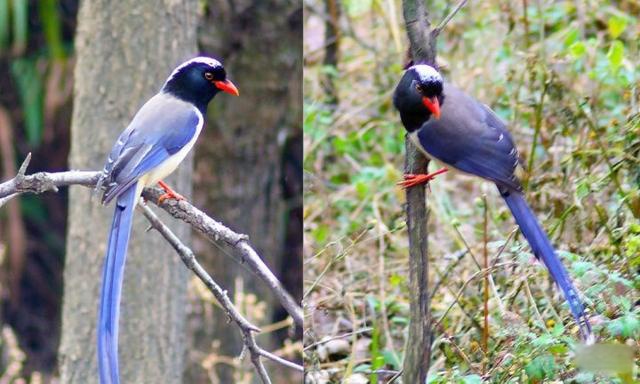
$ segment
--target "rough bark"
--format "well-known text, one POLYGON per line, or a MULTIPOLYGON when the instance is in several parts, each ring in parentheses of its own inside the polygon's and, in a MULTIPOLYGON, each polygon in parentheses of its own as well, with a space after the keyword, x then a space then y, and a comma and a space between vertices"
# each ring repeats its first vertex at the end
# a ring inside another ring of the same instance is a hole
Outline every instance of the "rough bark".
MULTIPOLYGON (((196 155, 196 172, 199 187, 196 196, 198 205, 206 207, 235 230, 247 234, 273 272, 281 269, 281 264, 290 263, 289 271, 301 270, 301 254, 291 251, 282 258, 287 207, 280 188, 281 166, 284 138, 301 129, 302 113, 301 65, 302 45, 301 2, 286 0, 253 1, 249 0, 228 1, 214 0, 209 2, 210 13, 199 34, 202 48, 224 58, 230 77, 240 88, 240 98, 224 101, 211 106, 208 126, 196 155)), ((244 267, 229 260, 224 254, 209 247, 196 250, 201 255, 208 253, 208 269, 233 297, 237 279, 241 279, 244 293, 254 293, 260 301, 267 301, 267 313, 258 326, 271 322, 271 310, 278 306, 264 284, 247 273, 244 267)), ((223 313, 218 311, 214 323, 207 331, 207 337, 195 341, 200 348, 210 345, 211 337, 220 341, 220 353, 230 356, 237 356, 242 348, 237 333, 228 332, 223 313)), ((217 371, 220 382, 234 382, 231 370, 227 365, 219 365, 217 371)), ((290 291, 294 296, 301 289, 299 285, 290 291)))
MULTIPOLYGON (((431 319, 429 295, 428 262, 428 241, 426 228, 428 219, 428 214, 425 204, 425 189, 423 185, 407 189, 407 202, 406 209, 410 248, 409 262, 410 318, 409 328, 403 365, 403 383, 425 383, 430 365, 431 335, 431 319)), ((426 6, 423 0, 403 0, 403 12, 407 31, 410 43, 410 57, 415 62, 426 62, 435 65, 435 38, 431 33, 426 6)), ((411 141, 407 137, 406 146, 405 173, 427 173, 428 161, 417 150, 411 141)))
MULTIPOLYGON (((74 98, 70 168, 101 169, 110 147, 143 102, 157 92, 174 66, 196 54, 197 1, 147 1, 131 0, 114 2, 83 1, 78 17, 74 98)), ((146 233, 144 219, 137 213, 127 259, 120 324, 120 362, 122 383, 180 382, 184 366, 187 271, 173 251, 157 233, 146 233)), ((61 383, 97 383, 97 367, 95 355, 95 334, 102 265, 113 206, 102 207, 86 188, 72 187, 69 193, 69 214, 60 353, 61 383)), ((192 162, 189 157, 167 182, 187 197, 191 195, 190 179, 192 162)), ((182 240, 189 243, 189 228, 172 220, 166 220, 182 240)))

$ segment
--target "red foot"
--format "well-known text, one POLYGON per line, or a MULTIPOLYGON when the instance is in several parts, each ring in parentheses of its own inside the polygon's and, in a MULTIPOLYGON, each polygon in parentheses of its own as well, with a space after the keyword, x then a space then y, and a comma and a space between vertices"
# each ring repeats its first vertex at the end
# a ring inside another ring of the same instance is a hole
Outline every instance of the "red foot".
POLYGON ((171 189, 167 184, 162 181, 158 181, 159 186, 165 191, 165 194, 161 195, 158 200, 158 205, 162 204, 163 201, 167 199, 184 200, 186 199, 181 195, 171 189))
POLYGON ((404 180, 396 183, 406 189, 407 188, 413 187, 418 185, 425 184, 432 180, 438 175, 446 172, 449 170, 445 167, 429 174, 404 174, 404 180))

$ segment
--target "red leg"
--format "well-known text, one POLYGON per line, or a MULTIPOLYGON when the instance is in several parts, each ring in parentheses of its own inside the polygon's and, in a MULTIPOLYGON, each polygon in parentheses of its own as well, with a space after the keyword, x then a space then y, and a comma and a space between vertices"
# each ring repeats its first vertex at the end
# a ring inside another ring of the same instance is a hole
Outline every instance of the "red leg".
POLYGON ((167 184, 162 181, 158 181, 158 185, 165 191, 165 194, 161 195, 158 200, 158 204, 162 204, 162 202, 166 199, 185 200, 185 198, 181 195, 171 189, 167 184))
POLYGON ((429 174, 404 174, 404 180, 397 183, 397 184, 402 186, 404 189, 427 183, 432 180, 438 175, 446 172, 449 170, 445 167, 429 174))

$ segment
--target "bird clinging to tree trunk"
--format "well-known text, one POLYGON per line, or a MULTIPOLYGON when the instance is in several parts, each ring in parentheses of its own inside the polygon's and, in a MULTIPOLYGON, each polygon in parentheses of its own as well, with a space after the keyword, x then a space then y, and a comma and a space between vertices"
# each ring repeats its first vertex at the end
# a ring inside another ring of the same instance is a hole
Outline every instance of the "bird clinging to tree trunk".
POLYGON ((405 180, 399 184, 409 187, 429 182, 437 175, 452 169, 488 180, 496 184, 499 192, 505 201, 521 231, 529 243, 535 256, 543 261, 555 282, 561 289, 585 341, 592 341, 591 327, 583 305, 566 269, 558 257, 553 247, 524 198, 522 186, 515 174, 519 161, 518 153, 512 138, 505 125, 492 110, 455 87, 443 81, 441 74, 431 65, 419 63, 408 67, 395 90, 393 101, 410 138, 423 154, 446 166, 437 171, 427 175, 405 175, 405 180))

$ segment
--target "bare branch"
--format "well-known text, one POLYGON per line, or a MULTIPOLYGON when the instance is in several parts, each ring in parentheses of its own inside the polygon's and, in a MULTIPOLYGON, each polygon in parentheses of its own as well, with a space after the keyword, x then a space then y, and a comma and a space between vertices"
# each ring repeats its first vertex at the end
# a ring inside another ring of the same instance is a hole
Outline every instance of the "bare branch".
POLYGON ((140 206, 145 216, 151 224, 152 228, 156 229, 169 243, 176 251, 184 263, 210 290, 224 309, 230 319, 236 323, 242 333, 244 346, 249 352, 251 361, 264 384, 272 383, 261 360, 261 355, 282 365, 300 371, 304 370, 301 366, 282 358, 262 349, 257 344, 253 332, 260 332, 259 328, 252 324, 238 312, 226 293, 211 277, 197 261, 191 249, 184 245, 179 239, 157 216, 146 204, 140 206))
POLYGON ((179 239, 157 216, 146 204, 140 204, 139 206, 150 223, 152 228, 157 230, 169 243, 177 252, 188 269, 190 269, 210 290, 226 311, 229 317, 237 323, 240 328, 256 332, 260 332, 259 328, 253 325, 240 314, 236 310, 226 293, 210 276, 197 261, 191 249, 182 243, 179 239))
MULTIPOLYGON (((246 235, 239 234, 211 218, 203 212, 186 201, 166 200, 159 206, 171 215, 188 223, 211 241, 217 243, 221 241, 238 250, 241 256, 241 262, 248 264, 251 270, 266 282, 283 306, 292 317, 298 326, 302 326, 303 320, 303 313, 300 307, 284 288, 280 282, 264 263, 261 258, 249 243, 246 235)), ((143 193, 143 197, 150 201, 157 201, 164 192, 157 188, 146 188, 143 193)))
MULTIPOLYGON (((267 284, 297 325, 302 326, 303 317, 301 308, 288 293, 262 260, 250 244, 246 235, 238 234, 185 201, 166 200, 159 206, 176 218, 186 222, 203 234, 211 241, 215 243, 222 241, 238 251, 241 256, 241 261, 247 264, 250 270, 261 278, 267 284)), ((72 171, 51 173, 47 172, 42 172, 24 176, 30 157, 29 155, 19 170, 17 177, 0 184, 0 207, 10 199, 26 192, 39 194, 48 191, 57 191, 57 188, 62 186, 79 185, 94 187, 99 179, 100 172, 88 171, 72 171)), ((149 201, 156 202, 163 191, 151 188, 144 191, 143 196, 149 201)))
POLYGON ((468 0, 461 0, 457 5, 442 21, 432 32, 433 37, 437 37, 441 32, 444 28, 458 12, 461 8, 465 6, 468 0))
POLYGON ((22 193, 29 192, 38 194, 49 191, 57 192, 59 187, 64 186, 75 185, 94 186, 99 178, 99 172, 85 171, 73 171, 53 173, 41 172, 29 175, 25 175, 26 169, 29 163, 31 154, 29 154, 21 166, 16 176, 10 180, 0 184, 0 207, 10 199, 22 193))

